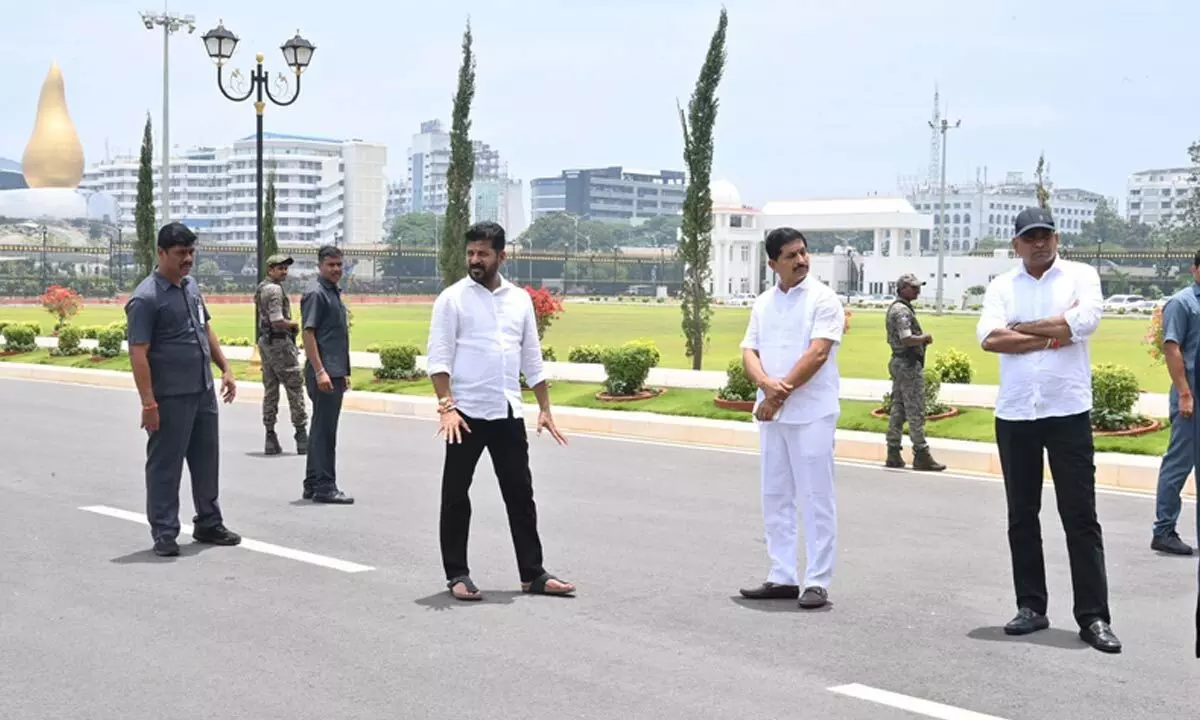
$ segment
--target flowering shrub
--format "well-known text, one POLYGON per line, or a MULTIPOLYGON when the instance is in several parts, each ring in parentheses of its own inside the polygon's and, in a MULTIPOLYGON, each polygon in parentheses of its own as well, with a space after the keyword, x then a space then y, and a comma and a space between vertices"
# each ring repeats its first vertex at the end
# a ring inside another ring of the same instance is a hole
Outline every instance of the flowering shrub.
POLYGON ((1148 346, 1148 352, 1153 360, 1157 363, 1163 362, 1162 346, 1163 342, 1162 307, 1160 306, 1154 309, 1144 341, 1148 346))
POLYGON ((39 299, 46 310, 57 318, 56 331, 66 324, 67 320, 77 314, 84 304, 81 297, 75 290, 57 285, 51 285, 39 299))
POLYGON ((549 289, 543 287, 536 289, 531 286, 525 286, 525 290, 530 296, 535 314, 539 340, 543 339, 544 333, 555 319, 563 312, 563 303, 551 293, 549 289))
POLYGON ((954 348, 950 348, 942 352, 936 353, 933 358, 933 366, 942 382, 964 384, 970 383, 973 374, 973 370, 969 356, 963 351, 954 348))

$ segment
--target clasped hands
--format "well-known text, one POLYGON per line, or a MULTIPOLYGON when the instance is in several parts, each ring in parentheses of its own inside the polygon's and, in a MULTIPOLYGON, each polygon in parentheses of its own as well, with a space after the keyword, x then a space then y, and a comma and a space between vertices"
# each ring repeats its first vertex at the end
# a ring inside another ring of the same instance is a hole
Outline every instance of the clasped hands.
POLYGON ((765 392, 765 398, 759 405, 754 414, 759 421, 769 421, 779 410, 795 388, 781 379, 767 378, 758 386, 765 392))

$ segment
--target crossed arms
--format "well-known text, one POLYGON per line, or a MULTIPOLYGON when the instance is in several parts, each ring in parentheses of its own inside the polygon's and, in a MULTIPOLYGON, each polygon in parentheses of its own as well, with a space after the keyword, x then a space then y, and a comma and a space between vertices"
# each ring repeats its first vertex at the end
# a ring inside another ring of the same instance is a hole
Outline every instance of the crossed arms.
POLYGON ((1002 354, 1018 354, 1067 346, 1083 341, 1092 335, 1098 327, 1102 313, 1103 298, 1098 274, 1090 267, 1080 272, 1077 299, 1071 307, 1061 314, 1031 321, 1009 323, 1003 293, 1007 288, 994 282, 988 287, 981 316, 977 326, 977 336, 984 351, 1002 354))

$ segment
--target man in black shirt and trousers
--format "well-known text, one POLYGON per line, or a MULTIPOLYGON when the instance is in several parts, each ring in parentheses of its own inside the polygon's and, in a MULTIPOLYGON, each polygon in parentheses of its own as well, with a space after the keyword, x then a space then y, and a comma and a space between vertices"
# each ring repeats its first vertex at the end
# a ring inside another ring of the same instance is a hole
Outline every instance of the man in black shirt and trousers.
POLYGON ((341 299, 341 289, 338 284, 343 274, 343 255, 336 246, 326 245, 318 250, 318 277, 309 284, 301 299, 301 313, 306 361, 304 370, 307 393, 313 405, 303 492, 303 498, 325 504, 353 504, 354 499, 339 489, 336 480, 336 454, 337 432, 344 393, 350 389, 349 321, 346 308, 341 299))
POLYGON ((229 364, 222 351, 196 281, 188 275, 195 261, 196 234, 177 221, 162 227, 157 236, 157 268, 138 285, 126 303, 127 331, 131 366, 142 406, 141 425, 148 433, 145 470, 147 514, 156 555, 167 557, 179 555, 179 489, 184 461, 188 464, 195 510, 193 538, 196 542, 228 546, 239 545, 241 537, 225 528, 218 500, 219 453, 218 410, 211 365, 215 361, 222 371, 222 393, 225 403, 233 402, 237 386, 229 364))

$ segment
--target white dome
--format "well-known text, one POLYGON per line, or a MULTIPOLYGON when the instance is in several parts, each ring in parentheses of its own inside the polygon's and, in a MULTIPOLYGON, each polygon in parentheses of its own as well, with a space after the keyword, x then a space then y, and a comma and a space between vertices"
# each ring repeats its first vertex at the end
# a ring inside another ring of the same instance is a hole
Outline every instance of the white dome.
POLYGON ((742 207, 740 194, 736 187, 730 182, 723 179, 711 182, 710 189, 712 203, 715 208, 729 207, 738 208, 742 207))

